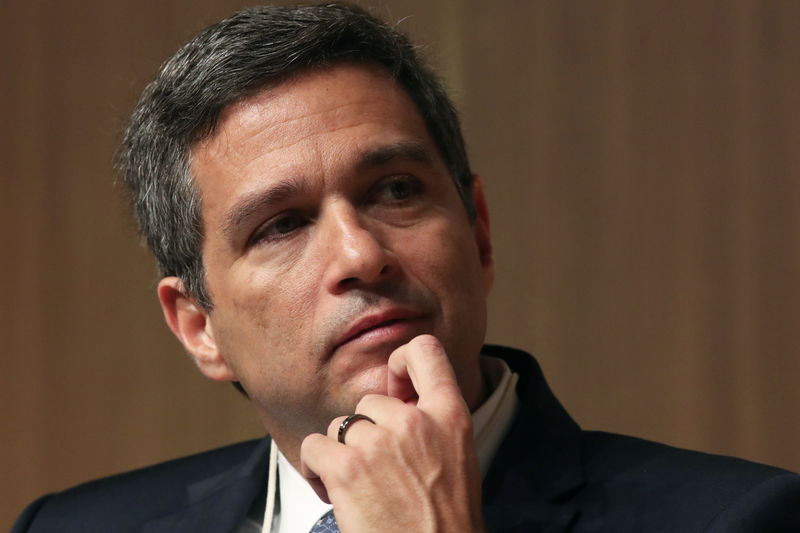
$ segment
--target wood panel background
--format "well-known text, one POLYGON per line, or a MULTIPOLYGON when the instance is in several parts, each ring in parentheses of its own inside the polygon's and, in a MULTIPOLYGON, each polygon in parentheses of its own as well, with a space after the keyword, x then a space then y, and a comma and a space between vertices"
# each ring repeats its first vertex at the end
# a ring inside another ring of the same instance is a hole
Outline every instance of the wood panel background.
MULTIPOLYGON (((440 66, 462 111, 474 167, 486 179, 499 272, 490 303, 490 341, 518 346, 536 353, 561 400, 584 427, 607 429, 800 470, 800 31, 800 2, 764 0, 640 2, 636 0, 570 1, 388 1, 371 3, 382 16, 399 20, 440 66)), ((159 64, 196 30, 245 4, 232 0, 21 2, 0 3, 0 98, 3 108, 0 136, 0 380, 1 451, 0 528, 9 525, 27 502, 43 492, 259 434, 260 429, 247 404, 230 387, 205 383, 163 325, 155 296, 155 273, 150 256, 137 244, 133 227, 115 184, 111 161, 128 111, 159 64)))

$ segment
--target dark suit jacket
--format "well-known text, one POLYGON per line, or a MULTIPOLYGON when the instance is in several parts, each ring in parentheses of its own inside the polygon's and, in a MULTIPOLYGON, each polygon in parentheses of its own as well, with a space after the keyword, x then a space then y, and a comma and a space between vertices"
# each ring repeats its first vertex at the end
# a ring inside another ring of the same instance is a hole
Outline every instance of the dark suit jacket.
MULTIPOLYGON (((489 532, 733 532, 800 532, 800 476, 782 470, 735 459, 682 450, 643 440, 605 433, 581 431, 550 391, 535 360, 522 351, 490 346, 484 352, 505 359, 520 378, 517 388, 522 403, 515 421, 483 483, 484 515, 489 532)), ((116 532, 170 533, 235 532, 247 512, 264 497, 269 440, 247 442, 93 482, 37 500, 26 509, 11 532, 116 532)))

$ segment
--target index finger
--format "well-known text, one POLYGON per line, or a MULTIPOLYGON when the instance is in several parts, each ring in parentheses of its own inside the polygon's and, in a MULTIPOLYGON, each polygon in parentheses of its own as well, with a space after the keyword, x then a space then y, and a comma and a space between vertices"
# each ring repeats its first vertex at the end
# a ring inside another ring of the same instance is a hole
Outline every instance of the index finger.
POLYGON ((460 407, 466 408, 454 371, 445 351, 438 339, 430 335, 420 335, 395 350, 390 356, 388 362, 388 395, 407 401, 412 391, 418 397, 417 406, 423 410, 433 408, 445 408, 450 409, 456 404, 460 407))

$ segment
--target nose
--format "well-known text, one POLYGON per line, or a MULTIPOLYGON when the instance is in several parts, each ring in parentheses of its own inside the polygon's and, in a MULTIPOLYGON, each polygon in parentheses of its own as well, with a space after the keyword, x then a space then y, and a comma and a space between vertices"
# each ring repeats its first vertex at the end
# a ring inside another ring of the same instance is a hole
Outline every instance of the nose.
POLYGON ((360 221, 358 214, 352 206, 337 206, 330 209, 325 224, 325 230, 321 232, 322 246, 325 251, 326 268, 323 283, 329 292, 338 293, 354 288, 378 283, 387 277, 396 266, 395 255, 386 249, 375 232, 360 221))

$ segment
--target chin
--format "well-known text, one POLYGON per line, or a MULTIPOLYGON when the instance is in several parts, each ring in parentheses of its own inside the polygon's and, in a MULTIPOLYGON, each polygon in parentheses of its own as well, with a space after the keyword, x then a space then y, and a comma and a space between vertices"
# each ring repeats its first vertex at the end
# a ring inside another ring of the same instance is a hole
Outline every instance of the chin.
POLYGON ((388 370, 386 364, 382 364, 364 370, 352 378, 354 387, 353 388, 354 392, 358 395, 356 402, 366 395, 371 394, 375 394, 386 395, 387 391, 387 374, 388 370))

